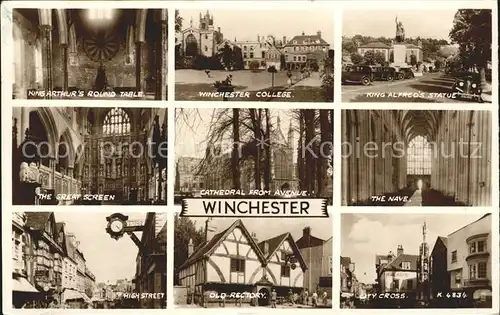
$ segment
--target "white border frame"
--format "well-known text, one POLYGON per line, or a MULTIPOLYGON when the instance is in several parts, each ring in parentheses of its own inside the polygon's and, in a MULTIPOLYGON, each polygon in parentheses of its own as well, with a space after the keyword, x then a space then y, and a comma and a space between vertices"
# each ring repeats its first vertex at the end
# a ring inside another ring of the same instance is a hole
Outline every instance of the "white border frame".
MULTIPOLYGON (((333 256, 340 257, 340 213, 435 213, 482 213, 491 212, 493 216, 492 238, 493 244, 499 244, 499 208, 498 104, 498 11, 497 2, 488 0, 460 1, 441 0, 359 1, 340 0, 296 1, 268 1, 104 1, 19 1, 3 2, 1 7, 2 37, 2 139, 2 170, 5 175, 11 173, 11 120, 13 106, 84 107, 109 107, 120 106, 125 103, 131 107, 168 107, 168 134, 175 140, 175 107, 197 108, 214 108, 229 107, 256 108, 260 107, 277 108, 283 107, 283 102, 199 102, 175 101, 174 24, 174 9, 227 9, 230 3, 230 10, 254 10, 258 9, 281 10, 286 6, 286 10, 331 10, 335 36, 333 45, 335 52, 334 103, 288 103, 287 108, 309 108, 334 109, 334 204, 328 210, 333 221, 333 256), (471 208, 447 207, 403 209, 399 207, 340 207, 341 185, 341 161, 340 157, 341 127, 341 109, 371 109, 375 104, 378 109, 420 109, 437 110, 455 109, 492 110, 492 206, 471 208), (89 8, 111 6, 118 8, 167 8, 169 17, 168 60, 168 101, 100 100, 12 100, 12 74, 8 72, 11 68, 12 53, 12 37, 11 12, 13 8, 89 8), (360 8, 377 11, 385 9, 398 10, 430 10, 468 8, 479 8, 492 9, 493 16, 492 73, 493 92, 491 104, 442 103, 341 103, 341 87, 340 83, 342 16, 360 8)), ((167 283, 167 309, 152 310, 138 309, 101 310, 11 309, 11 270, 12 265, 10 240, 11 234, 11 213, 17 211, 53 211, 52 207, 12 206, 10 176, 3 176, 2 201, 3 208, 2 217, 3 231, 2 235, 4 263, 2 267, 4 280, 2 284, 4 305, 3 312, 7 314, 55 314, 59 313, 76 314, 100 313, 104 314, 133 313, 150 314, 167 311, 176 314, 192 314, 193 308, 176 307, 173 303, 173 265, 174 237, 173 214, 181 209, 173 204, 174 164, 175 159, 174 144, 171 140, 168 146, 171 157, 168 161, 169 169, 167 182, 169 186, 166 206, 135 206, 125 211, 144 212, 168 212, 167 283)), ((382 314, 456 314, 494 314, 499 312, 499 246, 492 246, 493 309, 413 309, 395 310, 385 309, 353 310, 339 309, 339 279, 340 259, 334 259, 333 292, 333 309, 314 309, 315 313, 329 314, 333 312, 352 314, 367 312, 382 314)), ((225 308, 197 310, 206 314, 252 314, 271 313, 275 314, 306 313, 309 309, 225 308)), ((115 212, 119 206, 70 206, 56 211, 115 212)))

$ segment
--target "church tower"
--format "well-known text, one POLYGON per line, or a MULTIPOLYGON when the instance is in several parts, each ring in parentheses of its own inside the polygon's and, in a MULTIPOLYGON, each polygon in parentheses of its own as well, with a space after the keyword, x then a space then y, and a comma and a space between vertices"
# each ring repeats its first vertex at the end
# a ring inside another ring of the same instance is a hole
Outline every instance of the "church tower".
POLYGON ((206 57, 211 57, 215 54, 216 50, 215 35, 216 31, 214 29, 214 22, 213 15, 211 16, 208 10, 203 16, 200 12, 199 19, 199 41, 200 45, 199 50, 201 54, 206 57))

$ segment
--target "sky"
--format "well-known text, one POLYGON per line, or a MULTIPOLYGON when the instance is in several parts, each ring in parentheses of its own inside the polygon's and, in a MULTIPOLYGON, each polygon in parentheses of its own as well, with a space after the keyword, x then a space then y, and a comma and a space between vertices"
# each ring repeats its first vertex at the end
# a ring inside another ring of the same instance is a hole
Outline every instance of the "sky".
MULTIPOLYGON (((184 108, 181 113, 177 108, 175 119, 175 157, 194 157, 203 158, 207 144, 207 140, 214 111, 214 109, 199 108, 195 109, 184 108)), ((290 110, 282 110, 270 109, 271 116, 271 124, 275 127, 278 115, 281 121, 280 125, 285 137, 287 137, 291 117, 290 110)), ((232 141, 222 145, 224 149, 229 149, 232 145, 232 141)), ((296 132, 293 139, 298 140, 296 132)), ((228 132, 228 137, 231 137, 231 132, 228 132)))
POLYGON ((474 214, 341 214, 341 255, 348 257, 355 263, 355 273, 359 281, 366 283, 374 283, 376 278, 375 267, 375 255, 383 255, 391 252, 396 253, 398 245, 402 245, 405 253, 419 255, 419 247, 422 241, 422 226, 425 220, 427 227, 427 242, 431 252, 438 236, 446 237, 453 232, 479 219, 482 215, 474 214))
MULTIPOLYGON (((56 222, 66 222, 66 232, 74 233, 76 238, 80 243, 79 248, 82 252, 86 260, 86 265, 96 278, 96 283, 104 282, 105 284, 109 280, 111 284, 116 282, 119 279, 126 279, 130 280, 135 276, 136 264, 136 260, 138 248, 126 233, 123 237, 118 240, 113 239, 106 233, 105 229, 107 225, 106 217, 113 213, 100 213, 78 212, 66 211, 68 212, 55 212, 55 218, 56 222)), ((139 220, 144 222, 147 213, 122 213, 129 216, 129 220, 139 220)), ((134 232, 140 240, 142 232, 134 232)))
POLYGON ((429 38, 449 40, 449 33, 453 25, 454 16, 457 10, 411 10, 406 11, 398 10, 391 11, 387 10, 382 10, 378 11, 374 10, 365 11, 361 10, 343 11, 343 18, 342 35, 351 37, 358 34, 365 36, 394 38, 396 34, 396 29, 395 18, 402 22, 405 30, 405 36, 408 38, 415 38, 419 36, 422 38, 429 38))
MULTIPOLYGON (((255 232, 259 242, 266 239, 272 238, 289 231, 296 242, 302 236, 304 227, 311 227, 311 235, 327 241, 332 236, 333 230, 331 217, 328 218, 265 218, 265 221, 260 218, 241 218, 242 221, 250 234, 255 232)), ((215 218, 209 222, 211 228, 215 227, 216 229, 215 233, 218 233, 229 227, 238 218, 215 218)), ((189 218, 195 222, 197 227, 205 227, 206 218, 189 218)))
MULTIPOLYGON (((301 35, 303 31, 306 35, 315 35, 317 31, 321 31, 323 39, 330 44, 330 49, 333 49, 334 41, 334 12, 330 10, 325 10, 321 11, 315 10, 292 10, 288 11, 284 10, 256 10, 255 13, 251 13, 247 10, 211 10, 209 14, 213 14, 214 20, 214 28, 220 27, 225 39, 234 40, 235 36, 238 41, 252 40, 256 41, 258 35, 267 38, 268 35, 272 35, 278 40, 285 36, 288 40, 297 35, 301 35)), ((180 9, 179 14, 183 19, 182 29, 189 28, 191 17, 193 20, 193 27, 199 27, 199 14, 205 15, 207 10, 192 10, 180 9)))

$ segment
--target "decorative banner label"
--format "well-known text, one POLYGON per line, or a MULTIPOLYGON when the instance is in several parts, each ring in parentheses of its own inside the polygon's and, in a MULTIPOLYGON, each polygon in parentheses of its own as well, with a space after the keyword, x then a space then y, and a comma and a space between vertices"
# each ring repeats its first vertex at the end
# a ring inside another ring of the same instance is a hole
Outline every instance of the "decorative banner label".
POLYGON ((327 199, 316 198, 300 199, 259 199, 209 198, 187 198, 182 200, 182 207, 181 216, 190 217, 307 217, 311 218, 316 217, 328 217, 327 206, 327 199))

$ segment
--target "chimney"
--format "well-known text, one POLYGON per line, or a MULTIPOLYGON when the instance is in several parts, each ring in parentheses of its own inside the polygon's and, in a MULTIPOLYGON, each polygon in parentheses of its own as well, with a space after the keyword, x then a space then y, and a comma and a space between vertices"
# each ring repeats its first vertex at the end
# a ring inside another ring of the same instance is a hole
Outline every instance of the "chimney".
POLYGON ((321 38, 321 31, 317 31, 317 36, 321 38))
POLYGON ((403 245, 398 245, 397 251, 397 255, 398 257, 403 254, 404 254, 404 250, 402 246, 403 245))
POLYGON ((264 243, 264 249, 263 251, 265 256, 267 256, 269 253, 269 244, 266 240, 264 243))
POLYGON ((310 236, 311 232, 311 228, 309 226, 304 228, 303 229, 303 237, 307 237, 310 236))
POLYGON ((221 28, 220 27, 216 28, 218 29, 218 33, 221 33, 221 28))
POLYGON ((283 36, 283 45, 286 45, 287 41, 287 40, 286 36, 283 36))
POLYGON ((392 262, 394 255, 392 251, 390 251, 388 255, 389 264, 391 262, 392 262))
POLYGON ((188 257, 190 257, 193 253, 193 251, 194 247, 192 238, 189 239, 188 248, 188 257))
POLYGON ((256 233, 254 232, 252 232, 251 235, 255 243, 258 243, 258 239, 256 233))
POLYGON ((260 35, 257 35, 257 41, 260 42, 260 35))

